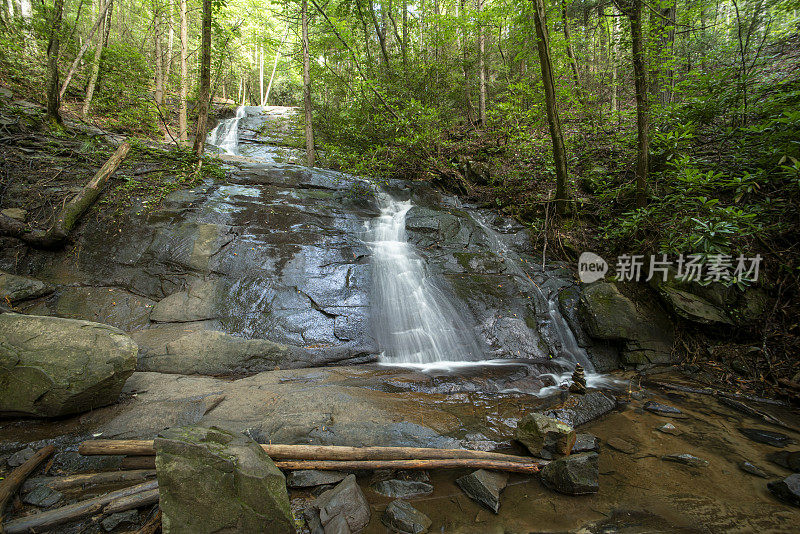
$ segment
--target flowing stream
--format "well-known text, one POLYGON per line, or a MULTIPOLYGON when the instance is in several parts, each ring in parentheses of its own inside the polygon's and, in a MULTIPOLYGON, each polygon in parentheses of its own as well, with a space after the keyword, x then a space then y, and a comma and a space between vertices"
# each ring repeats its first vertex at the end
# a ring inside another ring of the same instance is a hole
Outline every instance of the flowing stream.
POLYGON ((471 328, 467 326, 449 299, 434 283, 423 259, 416 254, 412 245, 408 242, 405 229, 406 215, 412 206, 411 201, 398 201, 382 191, 377 193, 381 215, 371 223, 364 240, 372 250, 372 274, 374 286, 373 320, 376 340, 383 353, 382 362, 396 364, 427 364, 439 362, 473 361, 482 359, 482 352, 471 328))
POLYGON ((246 114, 245 106, 239 106, 234 117, 220 121, 218 125, 207 135, 207 143, 215 146, 223 150, 226 154, 235 155, 238 153, 239 136, 238 135, 239 123, 246 114))

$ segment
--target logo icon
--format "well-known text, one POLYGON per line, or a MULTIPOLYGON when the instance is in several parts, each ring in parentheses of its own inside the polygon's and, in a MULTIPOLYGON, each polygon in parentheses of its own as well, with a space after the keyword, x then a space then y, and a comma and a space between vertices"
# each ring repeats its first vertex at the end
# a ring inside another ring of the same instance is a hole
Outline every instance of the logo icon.
POLYGON ((582 283, 591 283, 603 278, 608 271, 608 264, 602 257, 592 252, 583 252, 580 256, 578 262, 578 276, 582 283))

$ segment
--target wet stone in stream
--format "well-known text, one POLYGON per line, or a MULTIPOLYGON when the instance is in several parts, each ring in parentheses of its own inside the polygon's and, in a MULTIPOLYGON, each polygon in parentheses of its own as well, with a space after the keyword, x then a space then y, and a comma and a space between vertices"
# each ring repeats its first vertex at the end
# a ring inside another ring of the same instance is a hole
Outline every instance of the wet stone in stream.
POLYGON ((662 459, 667 461, 684 464, 693 467, 706 467, 710 464, 708 461, 686 453, 680 454, 672 454, 663 456, 662 459))
POLYGON ((790 437, 785 434, 776 432, 753 428, 739 428, 739 430, 743 435, 756 442, 782 448, 795 442, 790 437))
POLYGON ((659 403, 653 401, 649 401, 644 404, 643 408, 648 411, 663 416, 677 418, 685 418, 687 417, 682 411, 675 407, 659 403))
POLYGON ((430 518, 406 502, 398 499, 388 505, 381 518, 382 523, 394 531, 404 534, 422 534, 428 531, 432 523, 430 518))
POLYGON ((783 479, 774 481, 767 484, 768 489, 779 499, 795 506, 800 506, 800 474, 793 474, 783 479))
POLYGON ((768 475, 761 469, 752 463, 748 461, 743 461, 739 463, 740 469, 745 472, 762 478, 768 478, 768 475))
POLYGON ((407 498, 416 496, 427 495, 433 492, 434 488, 431 484, 419 481, 390 479, 377 482, 370 486, 376 492, 387 497, 396 498, 407 498))
POLYGON ((576 439, 576 441, 572 449, 571 454, 576 454, 584 452, 600 452, 600 446, 599 439, 592 434, 586 433, 578 433, 576 439))
POLYGON ((481 469, 462 477, 455 481, 469 497, 490 509, 495 513, 498 513, 500 506, 500 494, 506 486, 508 482, 508 474, 500 472, 492 472, 481 469))
POLYGON ((552 462, 544 467, 540 472, 542 482, 548 487, 562 493, 570 495, 583 495, 599 492, 599 474, 598 453, 591 452, 568 456, 552 462))
POLYGON ((774 452, 767 455, 767 459, 775 464, 800 474, 800 451, 777 451, 779 452, 774 452))

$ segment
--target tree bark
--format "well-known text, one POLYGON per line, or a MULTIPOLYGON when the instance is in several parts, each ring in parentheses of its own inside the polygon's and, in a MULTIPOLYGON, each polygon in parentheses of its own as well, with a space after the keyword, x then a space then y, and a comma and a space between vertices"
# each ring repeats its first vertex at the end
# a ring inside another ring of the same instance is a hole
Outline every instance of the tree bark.
POLYGON ((471 96, 471 88, 468 64, 468 51, 467 47, 468 39, 466 24, 467 19, 466 4, 466 0, 460 0, 460 6, 462 23, 463 27, 461 49, 462 47, 462 70, 464 78, 464 94, 467 122, 474 127, 473 106, 471 96))
POLYGON ((52 17, 50 23, 50 33, 47 51, 48 62, 47 65, 48 79, 47 98, 47 115, 55 124, 59 125, 63 122, 60 113, 60 101, 59 82, 58 59, 59 57, 64 0, 54 0, 54 4, 52 10, 52 17))
POLYGON ((305 118, 306 158, 308 167, 315 167, 315 154, 313 130, 311 103, 310 55, 309 52, 308 27, 308 11, 307 0, 302 0, 301 11, 302 9, 302 38, 303 60, 303 94, 305 118))
POLYGON ((484 27, 480 19, 482 15, 482 10, 483 0, 477 0, 477 10, 479 33, 478 39, 479 79, 479 122, 482 127, 486 125, 486 76, 485 53, 485 34, 484 27))
POLYGON ((114 0, 109 0, 102 11, 98 16, 96 20, 74 60, 69 70, 59 91, 59 99, 62 99, 78 67, 83 56, 88 48, 95 33, 101 25, 104 19, 106 12, 112 4, 114 0))
POLYGON ((262 106, 267 105, 274 79, 281 51, 287 39, 289 34, 289 30, 287 25, 287 29, 279 47, 278 47, 276 51, 272 69, 266 92, 262 106))
POLYGON ((649 173, 649 137, 650 109, 647 81, 647 69, 643 46, 642 23, 641 15, 642 11, 642 0, 632 0, 626 14, 629 19, 631 27, 632 53, 637 111, 637 152, 636 175, 636 205, 643 208, 646 204, 647 196, 647 185, 649 173))
POLYGON ((115 152, 84 188, 69 202, 62 208, 53 227, 49 231, 32 230, 23 223, 0 214, 0 234, 21 239, 33 247, 49 249, 57 248, 64 245, 70 232, 80 218, 96 200, 109 177, 113 174, 129 152, 131 145, 125 140, 115 152))
POLYGON ((180 0, 180 68, 180 99, 179 122, 179 141, 185 145, 188 140, 187 109, 188 83, 188 65, 187 61, 188 47, 188 25, 187 0, 180 0))
POLYGON ((158 106, 164 105, 164 70, 162 41, 161 37, 162 23, 162 14, 161 12, 162 6, 158 4, 157 0, 154 0, 154 18, 153 22, 154 28, 153 36, 154 40, 155 70, 155 99, 158 106))
MULTIPOLYGON (((106 45, 108 37, 108 28, 110 25, 110 19, 112 8, 104 9, 106 1, 100 0, 99 8, 100 12, 105 11, 102 21, 102 25, 98 37, 90 75, 83 104, 81 111, 81 116, 85 118, 88 114, 98 78, 103 49, 106 45)), ((113 0, 107 0, 110 5, 113 0)))
MULTIPOLYGON (((25 481, 28 476, 47 458, 55 451, 54 445, 48 445, 38 451, 29 459, 10 473, 4 480, 0 481, 0 523, 2 525, 3 511, 7 503, 17 490, 25 481)), ((0 525, 0 533, 4 529, 0 525)))
POLYGON ((203 0, 202 39, 201 46, 202 50, 200 72, 200 80, 198 102, 198 116, 193 147, 193 152, 199 159, 203 154, 207 132, 207 125, 210 102, 211 66, 211 43, 212 21, 212 9, 211 0, 203 0))
POLYGON ((537 46, 540 63, 545 94, 545 100, 548 123, 553 145, 553 151, 556 174, 556 193, 555 197, 557 212, 561 214, 565 210, 566 202, 567 163, 565 147, 556 100, 554 80, 550 53, 549 40, 545 8, 543 0, 535 0, 534 22, 536 27, 537 39, 537 46))
POLYGON ((566 2, 563 0, 561 2, 561 14, 563 29, 566 45, 567 54, 576 87, 576 91, 579 101, 583 102, 583 95, 580 77, 577 62, 572 43, 570 33, 566 2))
POLYGON ((292 470, 345 470, 410 469, 451 469, 462 468, 495 470, 531 474, 537 473, 541 467, 548 462, 532 461, 525 463, 511 462, 494 460, 472 459, 412 459, 410 460, 374 460, 352 461, 326 461, 278 460, 274 462, 279 469, 292 470))
POLYGON ((29 491, 40 485, 45 485, 51 489, 58 490, 102 484, 108 484, 124 482, 140 482, 156 477, 156 470, 132 470, 126 471, 122 470, 120 471, 113 471, 93 473, 86 473, 56 477, 42 477, 31 479, 24 484, 21 490, 23 492, 29 491))

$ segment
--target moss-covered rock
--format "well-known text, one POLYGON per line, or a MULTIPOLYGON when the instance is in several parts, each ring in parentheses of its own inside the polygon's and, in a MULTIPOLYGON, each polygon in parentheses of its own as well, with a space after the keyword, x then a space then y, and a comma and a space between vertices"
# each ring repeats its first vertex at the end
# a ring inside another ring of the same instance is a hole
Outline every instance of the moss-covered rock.
POLYGON ((518 423, 515 435, 516 440, 522 443, 533 455, 540 456, 544 450, 550 453, 562 455, 568 455, 576 442, 576 434, 572 427, 558 420, 539 413, 535 413, 524 416, 518 423))
POLYGON ((0 315, 0 414, 56 417, 83 412, 113 403, 117 400, 125 382, 132 373, 136 364, 137 346, 126 334, 110 326, 87 321, 6 313, 0 315))
POLYGON ((160 505, 163 515, 163 530, 165 534, 197 534, 222 532, 290 534, 295 532, 284 476, 260 446, 254 441, 241 434, 235 434, 215 427, 207 428, 191 426, 168 429, 155 439, 156 465, 160 495, 160 505))

